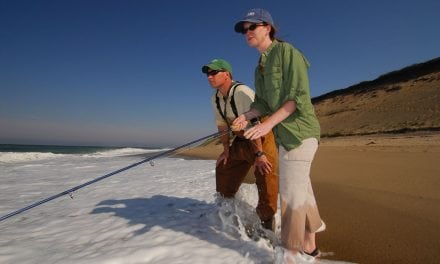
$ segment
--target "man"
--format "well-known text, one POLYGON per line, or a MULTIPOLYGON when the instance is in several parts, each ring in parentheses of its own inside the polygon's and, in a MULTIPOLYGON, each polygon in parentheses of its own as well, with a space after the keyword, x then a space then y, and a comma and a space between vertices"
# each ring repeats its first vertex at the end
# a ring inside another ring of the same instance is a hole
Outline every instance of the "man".
MULTIPOLYGON (((227 198, 233 198, 252 166, 255 166, 255 175, 259 196, 259 200, 256 210, 259 217, 264 228, 275 231, 275 223, 274 216, 277 210, 278 180, 278 152, 272 132, 256 140, 248 140, 243 137, 243 130, 232 134, 227 133, 221 137, 223 147, 223 151, 217 160, 216 167, 216 190, 223 196, 227 198)), ((206 74, 210 85, 216 90, 212 97, 212 103, 215 115, 216 123, 219 131, 227 131, 231 125, 233 120, 243 113, 249 110, 250 106, 254 99, 254 93, 250 88, 243 84, 233 81, 232 76, 232 69, 229 63, 222 59, 215 59, 202 67, 202 72, 206 74)))

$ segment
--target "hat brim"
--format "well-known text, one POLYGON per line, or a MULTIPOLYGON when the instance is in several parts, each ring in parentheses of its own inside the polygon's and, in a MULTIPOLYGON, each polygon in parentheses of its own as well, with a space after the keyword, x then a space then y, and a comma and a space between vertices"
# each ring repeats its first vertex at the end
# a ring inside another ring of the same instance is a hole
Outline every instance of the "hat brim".
POLYGON ((254 23, 263 23, 264 21, 257 19, 245 19, 247 20, 242 20, 236 23, 234 27, 235 32, 240 33, 242 33, 244 28, 243 27, 243 26, 245 22, 254 23))
POLYGON ((219 71, 227 71, 227 70, 214 64, 207 64, 202 67, 202 71, 203 73, 207 73, 209 69, 219 71))

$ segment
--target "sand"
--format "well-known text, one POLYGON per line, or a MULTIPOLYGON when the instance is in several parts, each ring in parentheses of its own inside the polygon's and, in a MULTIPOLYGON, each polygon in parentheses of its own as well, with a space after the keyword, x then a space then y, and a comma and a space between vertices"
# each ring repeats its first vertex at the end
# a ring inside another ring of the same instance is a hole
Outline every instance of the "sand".
MULTIPOLYGON (((319 247, 325 252, 333 252, 333 256, 325 256, 326 259, 342 260, 360 263, 440 263, 440 165, 440 132, 392 135, 380 135, 356 137, 324 138, 321 143, 312 168, 312 182, 322 217, 327 222, 327 230, 317 236, 319 247)), ((221 145, 213 144, 191 149, 182 153, 193 158, 215 159, 221 150, 221 145)), ((250 177, 247 182, 253 182, 250 177)))

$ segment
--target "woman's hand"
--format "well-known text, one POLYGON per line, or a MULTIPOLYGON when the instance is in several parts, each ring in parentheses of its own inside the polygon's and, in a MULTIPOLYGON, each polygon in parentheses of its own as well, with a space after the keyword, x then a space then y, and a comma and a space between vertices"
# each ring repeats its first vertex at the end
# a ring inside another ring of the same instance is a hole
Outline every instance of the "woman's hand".
POLYGON ((249 129, 245 131, 244 135, 247 139, 254 140, 266 135, 267 134, 272 130, 273 126, 271 126, 269 122, 264 122, 259 124, 258 124, 249 129))

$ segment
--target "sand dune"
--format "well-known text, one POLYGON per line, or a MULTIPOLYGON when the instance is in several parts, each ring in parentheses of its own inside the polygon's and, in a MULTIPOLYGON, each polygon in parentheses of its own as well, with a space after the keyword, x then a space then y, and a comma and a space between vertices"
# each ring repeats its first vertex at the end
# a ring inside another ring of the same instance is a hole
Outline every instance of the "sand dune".
POLYGON ((383 81, 379 81, 382 77, 370 82, 365 82, 342 90, 333 92, 313 99, 316 112, 321 123, 321 132, 323 136, 360 135, 391 132, 396 133, 408 131, 425 131, 440 130, 440 68, 440 59, 431 61, 426 67, 432 71, 415 72, 417 68, 407 74, 408 68, 392 73, 400 78, 387 78, 383 81), (399 76, 403 74, 416 76, 413 78, 404 78, 399 76))

